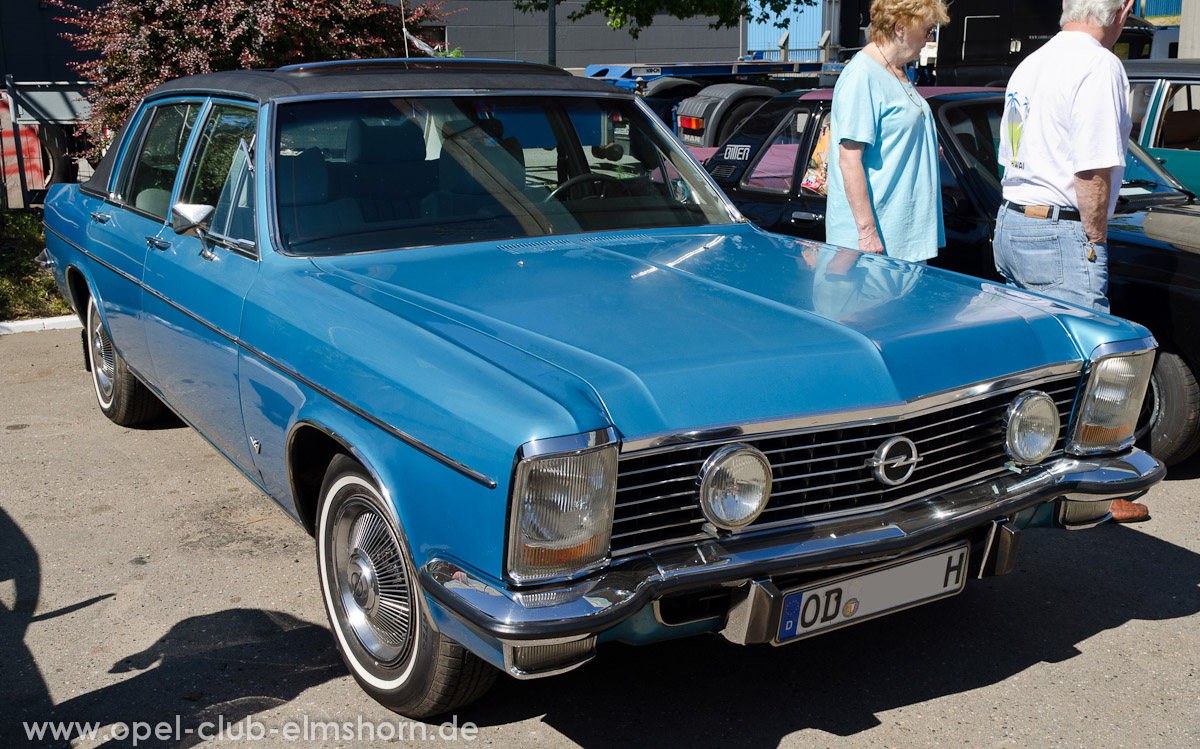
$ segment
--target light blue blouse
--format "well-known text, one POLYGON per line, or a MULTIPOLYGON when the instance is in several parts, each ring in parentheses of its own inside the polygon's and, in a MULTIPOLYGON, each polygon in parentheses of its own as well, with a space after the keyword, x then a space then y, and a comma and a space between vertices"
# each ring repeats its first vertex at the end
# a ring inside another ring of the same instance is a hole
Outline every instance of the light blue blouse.
POLYGON ((858 249, 858 232, 843 186, 837 143, 848 140, 865 144, 863 163, 878 230, 887 256, 913 261, 932 259, 945 242, 938 168, 938 147, 931 109, 910 83, 900 81, 869 55, 859 52, 845 67, 834 89, 829 162, 826 231, 828 243, 858 249))

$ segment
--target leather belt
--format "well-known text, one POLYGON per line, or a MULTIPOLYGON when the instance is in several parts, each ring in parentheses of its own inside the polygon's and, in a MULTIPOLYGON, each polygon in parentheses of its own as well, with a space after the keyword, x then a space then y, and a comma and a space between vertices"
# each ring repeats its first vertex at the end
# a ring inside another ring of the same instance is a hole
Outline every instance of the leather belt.
POLYGON ((1023 214, 1029 218, 1048 219, 1053 218, 1056 210, 1058 220, 1081 221, 1081 215, 1079 211, 1073 209, 1069 209, 1052 206, 1026 205, 1017 204, 1010 201, 1004 201, 1004 206, 1008 209, 1023 214))

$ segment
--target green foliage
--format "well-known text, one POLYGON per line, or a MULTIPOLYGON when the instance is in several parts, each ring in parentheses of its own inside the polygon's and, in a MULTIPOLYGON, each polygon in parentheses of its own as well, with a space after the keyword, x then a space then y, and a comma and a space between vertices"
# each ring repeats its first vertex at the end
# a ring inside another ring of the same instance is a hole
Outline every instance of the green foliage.
MULTIPOLYGON (((716 0, 587 0, 580 10, 568 14, 569 20, 576 21, 593 14, 600 14, 608 18, 608 25, 615 30, 627 28, 632 37, 637 38, 643 29, 652 25, 656 14, 664 14, 681 19, 703 16, 713 17, 712 28, 730 28, 736 26, 742 18, 758 22, 771 22, 780 27, 787 25, 785 15, 789 10, 818 5, 816 0, 716 0)), ((515 7, 525 12, 546 11, 548 5, 547 0, 514 0, 515 7)))
POLYGON ((38 266, 34 261, 45 246, 41 212, 2 212, 0 216, 0 321, 35 318, 70 314, 71 310, 59 293, 51 274, 38 266))

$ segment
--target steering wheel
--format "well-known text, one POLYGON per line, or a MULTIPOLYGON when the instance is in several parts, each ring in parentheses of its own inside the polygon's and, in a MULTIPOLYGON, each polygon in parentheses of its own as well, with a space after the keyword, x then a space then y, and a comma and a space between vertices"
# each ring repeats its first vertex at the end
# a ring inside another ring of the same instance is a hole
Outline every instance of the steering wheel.
POLYGON ((631 194, 628 189, 619 179, 603 173, 588 173, 571 177, 551 191, 542 202, 547 202, 562 193, 582 184, 599 184, 595 197, 604 197, 608 195, 610 186, 615 186, 619 195, 627 197, 631 194))

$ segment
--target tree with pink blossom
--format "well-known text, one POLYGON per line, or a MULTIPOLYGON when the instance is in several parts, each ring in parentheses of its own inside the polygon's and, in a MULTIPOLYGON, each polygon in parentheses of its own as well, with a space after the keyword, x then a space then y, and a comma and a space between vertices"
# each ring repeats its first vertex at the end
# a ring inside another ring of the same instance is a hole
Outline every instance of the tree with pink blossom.
POLYGON ((63 35, 79 50, 97 53, 96 59, 72 64, 74 70, 92 85, 88 97, 90 108, 83 130, 98 149, 104 148, 141 98, 159 83, 178 76, 234 69, 274 67, 293 63, 352 58, 424 56, 405 35, 420 36, 422 25, 439 23, 446 14, 441 10, 445 0, 394 5, 375 0, 110 0, 92 12, 64 0, 46 0, 69 14, 59 19, 80 29, 63 35))

